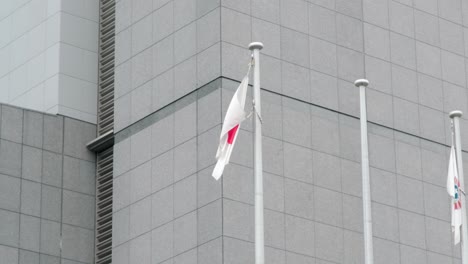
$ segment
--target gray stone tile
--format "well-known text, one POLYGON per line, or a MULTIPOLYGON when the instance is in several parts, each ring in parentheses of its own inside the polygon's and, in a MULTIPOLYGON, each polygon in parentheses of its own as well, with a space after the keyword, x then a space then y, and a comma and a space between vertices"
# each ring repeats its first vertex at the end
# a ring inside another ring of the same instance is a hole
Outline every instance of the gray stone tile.
POLYGON ((263 149, 263 165, 264 171, 278 175, 282 175, 284 170, 283 167, 283 142, 281 141, 265 137, 264 136, 262 145, 263 149))
POLYGON ((59 116, 57 117, 46 115, 44 117, 44 133, 43 146, 45 150, 47 150, 58 153, 62 153, 63 149, 63 133, 64 129, 63 126, 64 118, 59 116))
POLYGON ((173 222, 172 222, 160 227, 153 230, 151 234, 152 242, 151 240, 152 260, 153 263, 159 263, 170 258, 174 255, 174 250, 173 246, 174 238, 174 226, 173 222))
POLYGON ((389 15, 390 29, 396 32, 410 37, 414 37, 414 21, 413 8, 409 6, 392 1, 389 1, 389 15))
POLYGON ((112 258, 114 262, 114 263, 121 264, 129 264, 129 243, 127 243, 120 246, 114 247, 112 253, 112 258))
POLYGON ((385 28, 389 28, 389 22, 388 1, 382 0, 365 0, 362 2, 363 8, 363 15, 364 21, 368 22, 375 25, 385 28))
POLYGON ((336 44, 331 43, 314 37, 309 37, 310 55, 310 68, 333 76, 337 76, 337 51, 336 44))
POLYGON ((42 150, 40 149, 30 147, 26 146, 23 146, 22 155, 22 178, 38 182, 41 182, 42 174, 42 150))
MULTIPOLYGON (((147 48, 151 45, 153 40, 152 37, 152 27, 153 25, 152 20, 152 16, 147 16, 142 19, 138 21, 133 23, 131 27, 131 50, 133 56, 137 54, 147 48)), ((147 0, 138 0, 131 2, 137 3, 143 1, 149 1, 147 0)), ((147 10, 151 10, 151 8, 147 10)))
POLYGON ((363 51, 363 26, 361 21, 357 19, 352 18, 348 16, 337 14, 336 17, 337 42, 337 44, 347 48, 352 49, 358 51, 363 51))
POLYGON ((424 149, 421 149, 421 156, 422 170, 423 180, 428 183, 434 184, 442 187, 446 187, 446 178, 439 175, 443 175, 448 172, 446 167, 448 163, 446 156, 436 152, 424 149))
POLYGON ((46 151, 42 151, 42 183, 58 187, 62 187, 62 167, 63 157, 60 155, 52 152, 46 151))
POLYGON ((426 217, 425 220, 426 226, 425 224, 426 232, 426 246, 427 250, 438 253, 446 255, 451 255, 452 236, 451 232, 450 223, 445 221, 434 219, 435 218, 426 217))
POLYGON ((460 24, 462 24, 461 1, 459 0, 449 0, 442 3, 439 2, 438 8, 439 14, 439 16, 443 18, 454 22, 460 24))
POLYGON ((393 94, 398 97, 414 102, 418 101, 417 77, 417 72, 412 70, 394 65, 392 65, 392 70, 391 74, 392 80, 392 86, 393 94))
POLYGON ((150 264, 152 259, 151 242, 152 236, 151 238, 151 233, 147 233, 130 241, 129 250, 129 262, 131 263, 135 263, 150 264))
POLYGON ((218 43, 211 46, 202 52, 197 54, 197 68, 206 70, 202 71, 197 71, 197 80, 198 86, 203 85, 212 80, 220 76, 221 72, 221 45, 222 44, 218 43))
POLYGON ((362 199, 360 198, 348 195, 343 195, 343 227, 346 229, 358 232, 362 232, 363 228, 363 210, 362 199))
POLYGON ((283 137, 284 141, 292 143, 306 147, 310 147, 311 143, 311 119, 309 107, 303 103, 293 100, 287 98, 283 98, 283 137))
POLYGON ((466 81, 465 78, 465 72, 463 69, 464 61, 463 57, 446 51, 442 51, 441 55, 442 59, 441 58, 442 66, 442 79, 460 86, 465 86, 466 81))
POLYGON ((313 151, 313 160, 312 162, 313 166, 314 184, 319 186, 334 190, 341 191, 341 176, 340 161, 338 157, 319 152, 313 151))
POLYGON ((152 151, 152 158, 159 155, 174 147, 174 119, 172 115, 170 115, 160 120, 153 125, 151 129, 151 137, 152 143, 151 141, 152 151))
MULTIPOLYGON (((175 145, 178 145, 196 136, 197 130, 197 104, 198 103, 194 102, 175 112, 174 117, 174 137, 175 145)), ((176 105, 177 107, 177 102, 176 105)))
POLYGON ((21 215, 20 220, 20 234, 19 247, 23 249, 39 252, 40 246, 40 218, 33 217, 24 215, 21 215))
POLYGON ((408 246, 402 245, 400 247, 400 252, 401 264, 426 264, 427 262, 426 252, 423 250, 408 246))
POLYGON ((307 34, 305 34, 285 28, 282 28, 280 33, 281 37, 281 59, 307 68, 309 67, 309 38, 307 34))
POLYGON ((75 260, 81 262, 92 263, 94 256, 94 231, 89 230, 71 226, 67 225, 63 225, 62 230, 63 248, 61 253, 63 258, 75 260))
POLYGON ((347 194, 353 195, 358 197, 362 195, 362 185, 361 168, 360 164, 355 162, 342 159, 341 162, 341 167, 342 175, 341 179, 342 191, 347 194))
POLYGON ((392 206, 397 206, 397 182, 396 175, 392 173, 385 171, 373 168, 370 169, 371 187, 371 196, 373 201, 384 204, 392 206))
POLYGON ((395 154, 393 141, 387 138, 379 136, 373 134, 369 134, 369 151, 370 165, 377 168, 382 169, 393 172, 395 172, 395 154))
MULTIPOLYGON (((435 46, 439 46, 440 44, 439 28, 438 24, 439 24, 437 16, 434 16, 425 12, 420 11, 415 9, 414 11, 415 27, 415 38, 423 42, 428 43, 435 46)), ((432 0, 426 1, 427 2, 434 1, 432 0)), ((421 1, 417 0, 415 1, 421 1)))
POLYGON ((260 71, 262 78, 262 87, 271 91, 278 92, 278 93, 282 91, 282 83, 281 64, 281 60, 268 56, 263 56, 261 64, 262 64, 260 71))
POLYGON ((345 80, 354 82, 358 76, 363 76, 364 72, 364 61, 363 54, 359 52, 341 47, 338 47, 337 50, 338 73, 338 77, 339 77, 345 80))
POLYGON ((127 242, 130 238, 130 230, 129 232, 130 224, 130 207, 127 207, 123 209, 114 213, 113 216, 112 240, 113 245, 119 246, 120 245, 125 242, 127 242))
POLYGON ((197 199, 198 207, 205 205, 221 197, 222 181, 215 181, 212 175, 213 167, 209 167, 199 172, 198 171, 197 188, 197 199))
POLYGON ((192 212, 183 216, 179 218, 174 221, 174 255, 177 255, 183 252, 196 246, 197 244, 197 217, 196 212, 192 212))
POLYGON ((17 177, 21 177, 21 171, 22 149, 22 145, 1 139, 0 144, 0 173, 9 175, 17 177))
POLYGON ((449 256, 438 254, 433 252, 427 251, 427 262, 428 264, 445 263, 450 263, 451 259, 452 260, 449 256))
POLYGON ((0 208, 13 211, 18 212, 20 208, 20 179, 4 175, 0 175, 0 208))
POLYGON ((397 176, 398 203, 398 207, 403 209, 418 213, 424 213, 423 189, 423 185, 421 181, 414 180, 403 176, 397 176))
POLYGON ((174 31, 174 1, 169 1, 168 3, 157 10, 153 13, 153 42, 157 42, 163 39, 169 35, 174 31))
POLYGON ((366 54, 388 61, 390 61, 390 36, 389 31, 373 25, 364 22, 364 37, 365 35, 364 42, 365 50, 366 54))
POLYGON ((131 168, 134 168, 141 164, 146 163, 151 157, 151 144, 150 144, 152 137, 151 128, 147 128, 131 136, 131 168))
MULTIPOLYGON (((160 46, 159 43, 163 43, 163 40, 157 44, 139 53, 131 58, 131 65, 132 63, 131 72, 131 84, 132 90, 142 85, 150 80, 152 76, 157 75, 163 71, 155 72, 152 67, 156 67, 155 56, 155 47, 160 46)), ((172 48, 172 42, 171 45, 172 48)))
POLYGON ((176 264, 197 264, 197 249, 192 249, 192 250, 185 252, 175 257, 174 256, 173 263, 176 264))
POLYGON ((50 221, 41 219, 41 233, 40 252, 50 255, 56 256, 60 256, 60 236, 61 232, 60 227, 60 223, 50 221))
POLYGON ((174 33, 174 63, 177 64, 183 61, 196 54, 196 47, 197 43, 196 41, 197 31, 197 26, 196 22, 192 22, 178 31, 174 33))
POLYGON ((130 174, 130 203, 134 203, 139 200, 143 198, 148 196, 151 192, 151 162, 147 162, 132 170, 130 174))
POLYGON ((156 193, 151 196, 151 210, 152 214, 151 218, 152 220, 151 226, 154 228, 171 221, 174 219, 174 189, 172 185, 156 193))
POLYGON ((286 216, 285 237, 285 244, 286 250, 297 253, 309 256, 315 256, 315 226, 314 222, 292 216, 286 216))
POLYGON ((60 264, 60 258, 48 255, 40 254, 40 264, 60 264))
POLYGON ((198 222, 197 232, 198 244, 200 245, 216 238, 222 235, 222 228, 223 224, 222 222, 223 218, 222 213, 222 203, 220 199, 205 206, 198 209, 198 219, 197 224, 198 222))
POLYGON ((152 10, 153 5, 153 1, 151 0, 135 0, 137 1, 132 1, 132 8, 131 6, 132 14, 132 22, 134 23, 150 13, 152 10))
POLYGON ((152 162, 151 183, 152 187, 151 189, 153 193, 173 183, 174 179, 173 180, 174 168, 173 151, 171 150, 153 159, 152 162))
POLYGON ((445 188, 426 183, 424 183, 424 207, 425 215, 431 217, 448 221, 450 221, 450 206, 446 206, 447 202, 444 198, 445 192, 445 188))
POLYGON ((417 40, 416 45, 417 67, 418 71, 427 74, 431 76, 441 78, 441 68, 440 49, 418 41, 417 40))
POLYGON ((286 262, 286 251, 269 247, 265 247, 265 260, 267 263, 278 264, 285 264, 286 262))
POLYGON ((420 65, 419 49, 415 50, 414 39, 392 32, 390 33, 391 51, 391 61, 396 64, 412 69, 416 69, 416 58, 418 58, 418 70, 420 65))
POLYGON ((308 33, 308 17, 307 2, 300 0, 280 0, 280 18, 282 26, 284 26, 304 33, 308 33))
POLYGON ((45 185, 42 185, 41 196, 41 218, 56 221, 61 221, 62 191, 61 189, 45 185))
POLYGON ((186 95, 191 92, 195 90, 197 86, 196 79, 197 75, 196 66, 196 58, 197 57, 193 56, 188 59, 174 67, 174 88, 175 98, 179 98, 186 95))
POLYGON ((285 215, 282 213, 274 212, 276 211, 264 210, 265 220, 264 222, 265 226, 265 245, 270 246, 275 248, 284 249, 285 247, 285 225, 284 227, 285 219, 285 215))
MULTIPOLYGON (((234 45, 227 42, 221 42, 221 65, 222 75, 231 79, 238 80, 240 81, 245 76, 247 68, 246 62, 248 62, 248 59, 251 55, 249 50, 245 48, 244 49, 245 45, 239 44, 234 45), (247 60, 241 59, 239 58, 246 58, 247 60)), ((223 86, 228 86, 224 84, 225 83, 232 84, 232 87, 236 86, 239 84, 234 85, 232 81, 227 80, 223 82, 223 86)))
POLYGON ((425 138, 439 142, 444 142, 445 138, 445 128, 444 121, 446 117, 442 112, 429 108, 420 105, 419 109, 420 121, 419 119, 420 124, 420 128, 421 136, 425 138))
POLYGON ((41 213, 41 184, 25 180, 21 180, 21 207, 20 211, 22 213, 39 217, 41 213))
POLYGON ((440 44, 441 48, 460 55, 464 55, 464 48, 463 27, 460 25, 441 19, 439 19, 440 35, 440 44))
POLYGON ((198 175, 194 174, 174 184, 174 216, 176 218, 194 210, 197 208, 197 176, 198 175))
POLYGON ((237 45, 241 46, 245 46, 251 42, 251 17, 242 13, 226 8, 221 8, 221 40, 237 45))
POLYGON ((198 249, 198 263, 215 264, 223 263, 222 262, 223 257, 222 242, 222 238, 218 238, 199 246, 198 249))
POLYGON ((76 159, 71 157, 66 157, 65 155, 63 162, 63 188, 78 192, 94 195, 95 191, 95 182, 96 178, 95 163, 83 160, 76 159))
POLYGON ((87 123, 77 120, 66 118, 64 124, 64 154, 74 157, 86 160, 93 161, 95 160, 95 155, 90 151, 86 148, 86 144, 90 142, 96 138, 96 126, 92 124, 87 123))
POLYGON ((374 258, 376 262, 381 263, 395 264, 400 263, 400 251, 399 244, 394 242, 382 239, 377 238, 373 240, 374 244, 374 258))
POLYGON ((254 177, 252 169, 234 164, 229 164, 225 169, 222 182, 223 198, 227 198, 246 203, 254 205, 254 177))
POLYGON ((442 111, 443 109, 443 93, 442 82, 439 80, 423 74, 418 74, 418 83, 419 103, 425 106, 433 108, 442 111))
POLYGON ((0 225, 0 244, 15 247, 19 247, 19 232, 20 218, 18 213, 10 212, 11 211, 0 210, 0 221, 3 225, 0 225))
POLYGON ((262 42, 265 46, 262 50, 262 54, 268 55, 272 56, 276 58, 280 58, 281 54, 281 41, 280 43, 281 36, 280 31, 282 32, 279 25, 265 21, 260 19, 252 18, 252 41, 258 40, 262 40, 262 42))
POLYGON ((223 235, 230 237, 253 242, 254 240, 254 206, 230 200, 224 199, 223 202, 223 235))
POLYGON ((398 242, 399 240, 398 210, 394 207, 383 205, 377 203, 373 203, 372 206, 373 231, 374 236, 388 240, 398 242))
POLYGON ((10 264, 17 264, 19 260, 18 257, 19 259, 18 249, 16 248, 0 245, 0 255, 2 255, 2 261, 5 261, 5 263, 10 264))
POLYGON ((151 205, 152 207, 151 201, 152 203, 151 196, 141 200, 135 203, 130 206, 130 238, 134 238, 138 236, 151 230, 152 214, 151 205))
POLYGON ((286 179, 284 184, 285 196, 285 211, 286 213, 306 218, 312 220, 314 219, 314 187, 311 185, 287 179, 286 179))
POLYGON ((151 80, 141 86, 135 89, 131 93, 131 119, 132 123, 134 123, 150 114, 152 111, 152 96, 153 84, 151 80))
POLYGON ((338 227, 343 227, 343 221, 342 194, 337 192, 322 188, 318 187, 314 187, 314 207, 315 211, 314 214, 314 219, 318 222, 324 223, 338 227))
POLYGON ((403 143, 397 141, 395 145, 396 155, 396 173, 421 180, 422 178, 421 155, 420 149, 415 146, 403 143))
POLYGON ((130 125, 131 121, 131 92, 115 100, 114 122, 114 128, 116 132, 121 130, 130 125))
POLYGON ((313 183, 312 151, 310 149, 284 142, 284 176, 293 179, 299 180, 304 182, 313 183))
POLYGON ((194 138, 178 146, 174 150, 174 180, 177 181, 186 177, 196 172, 197 166, 197 154, 196 156, 197 150, 196 139, 194 138))
POLYGON ((414 2, 414 7, 420 10, 436 15, 438 14, 438 1, 436 0, 413 0, 414 2))
POLYGON ((221 123, 221 119, 222 115, 221 110, 221 89, 218 89, 203 97, 198 99, 197 104, 197 109, 198 113, 196 117, 197 126, 197 130, 198 134, 206 131, 221 123))
POLYGON ((39 264, 40 259, 39 258, 39 254, 35 252, 20 250, 19 257, 19 263, 22 264, 39 264))
POLYGON ((43 142, 43 130, 44 116, 40 113, 35 112, 31 111, 24 111, 23 130, 23 141, 22 139, 23 144, 39 148, 42 148, 43 142))
POLYGON ((408 245, 419 248, 424 249, 426 248, 425 223, 424 216, 406 211, 402 210, 399 210, 399 220, 400 242, 403 244, 408 245))
POLYGON ((22 109, 5 105, 2 105, 1 110, 1 138, 12 141, 18 143, 22 143, 23 125, 23 111, 22 109))
POLYGON ((311 132, 312 140, 312 149, 338 156, 340 153, 340 136, 339 125, 337 120, 331 120, 326 118, 322 118, 312 115, 312 134, 311 132))
POLYGON ((252 16, 260 18, 273 23, 279 24, 280 18, 280 0, 266 1, 268 0, 262 0, 258 1, 252 1, 251 4, 251 12, 252 16))
POLYGON ((95 212, 95 198, 91 196, 86 195, 70 191, 64 190, 63 192, 63 196, 62 221, 65 223, 90 229, 93 229, 95 224, 94 218, 95 212))
POLYGON ((306 256, 299 254, 292 253, 287 251, 286 256, 286 263, 290 263, 305 264, 314 264, 316 259, 311 257, 306 256))
POLYGON ((335 42, 336 40, 336 26, 335 19, 336 13, 326 8, 324 8, 318 5, 309 4, 309 35, 320 38, 328 41, 335 42))
MULTIPOLYGON (((216 8, 208 13, 209 14, 204 15, 197 20, 197 53, 207 48, 220 41, 221 37, 221 32, 220 27, 221 29, 220 14, 220 8, 216 8)), ((203 8, 203 5, 214 1, 204 1, 197 4, 198 9, 203 8)), ((219 5, 219 0, 213 0, 218 2, 219 5)))
POLYGON ((338 109, 339 107, 338 91, 337 82, 337 78, 311 70, 310 75, 311 103, 323 106, 327 108, 334 109, 338 109))
POLYGON ((174 3, 174 29, 176 30, 196 19, 197 12, 196 1, 194 0, 175 0, 174 3))
POLYGON ((360 263, 364 262, 364 245, 363 236, 362 234, 346 230, 343 231, 344 235, 343 243, 344 245, 344 250, 343 259, 344 263, 360 263))
POLYGON ((335 262, 336 263, 342 263, 343 259, 344 248, 343 239, 343 231, 342 229, 318 223, 315 223, 315 230, 316 242, 315 246, 316 250, 316 257, 322 259, 335 262))
POLYGON ((128 138, 114 145, 114 158, 113 163, 114 173, 114 177, 116 177, 129 170, 131 166, 130 167, 131 161, 131 137, 128 138))
POLYGON ((223 237, 223 252, 224 258, 223 258, 225 262, 239 264, 243 263, 248 264, 254 264, 254 245, 253 243, 240 240, 228 237, 223 237))

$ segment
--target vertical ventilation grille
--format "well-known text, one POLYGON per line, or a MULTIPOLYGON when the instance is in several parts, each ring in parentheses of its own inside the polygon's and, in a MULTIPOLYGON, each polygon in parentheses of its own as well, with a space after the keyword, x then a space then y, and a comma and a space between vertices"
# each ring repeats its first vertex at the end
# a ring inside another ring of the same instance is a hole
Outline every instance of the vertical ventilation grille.
POLYGON ((98 134, 102 135, 113 129, 114 121, 114 71, 115 37, 115 0, 100 0, 100 36, 99 73, 98 116, 98 134))
POLYGON ((97 154, 97 168, 96 191, 96 253, 95 264, 107 264, 112 263, 112 218, 113 196, 113 148, 111 147, 97 154))

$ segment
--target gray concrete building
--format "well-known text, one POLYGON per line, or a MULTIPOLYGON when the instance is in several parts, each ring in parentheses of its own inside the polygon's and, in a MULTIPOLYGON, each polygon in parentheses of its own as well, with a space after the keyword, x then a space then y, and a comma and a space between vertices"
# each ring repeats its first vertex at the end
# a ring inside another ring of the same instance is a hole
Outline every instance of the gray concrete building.
MULTIPOLYGON (((52 263, 183 264, 254 264, 254 212, 252 128, 251 120, 243 124, 229 165, 218 182, 211 177, 224 114, 235 90, 247 71, 250 55, 247 45, 254 40, 265 44, 261 54, 266 264, 364 264, 358 89, 352 84, 356 79, 367 78, 370 82, 367 92, 370 166, 375 264, 461 264, 460 246, 453 246, 450 222, 450 200, 445 188, 451 137, 449 111, 460 110, 468 115, 468 2, 463 0, 51 0, 11 1, 0 15, 0 59, 0 79, 1 124, 0 129, 0 257, 1 264, 52 263), (47 6, 41 17, 24 24, 15 23, 41 5, 47 6), (41 48, 20 57, 18 51, 31 49, 22 38, 45 40, 41 48), (36 76, 37 57, 45 56, 46 73, 36 76), (23 67, 28 69, 28 81, 23 80, 23 67), (51 104, 36 104, 39 97, 51 104), (5 104, 46 112, 40 113, 5 104)), ((463 149, 468 150, 468 120, 464 115, 461 120, 463 149)), ((463 159, 468 169, 468 156, 463 159)))

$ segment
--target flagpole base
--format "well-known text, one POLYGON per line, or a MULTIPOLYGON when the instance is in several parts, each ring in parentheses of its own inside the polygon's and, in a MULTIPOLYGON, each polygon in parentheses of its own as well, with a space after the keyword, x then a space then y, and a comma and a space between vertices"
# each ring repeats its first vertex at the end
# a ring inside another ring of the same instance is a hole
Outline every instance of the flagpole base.
POLYGON ((264 47, 263 44, 264 43, 258 42, 253 42, 251 43, 250 43, 248 47, 250 50, 254 50, 256 49, 260 50, 264 47))
POLYGON ((459 117, 461 117, 463 114, 463 112, 459 110, 456 110, 451 112, 450 111, 449 116, 450 118, 459 117))
POLYGON ((369 81, 365 79, 359 79, 355 81, 354 84, 356 87, 360 87, 362 86, 367 87, 369 83, 369 81))

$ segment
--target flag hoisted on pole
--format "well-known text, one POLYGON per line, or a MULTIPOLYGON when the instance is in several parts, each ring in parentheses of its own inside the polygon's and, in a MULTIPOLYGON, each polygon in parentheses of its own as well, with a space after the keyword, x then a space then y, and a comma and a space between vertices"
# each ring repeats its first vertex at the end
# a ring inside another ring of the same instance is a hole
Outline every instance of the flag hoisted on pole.
POLYGON ((460 241, 460 230, 462 222, 462 218, 461 209, 462 206, 460 198, 460 184, 458 174, 457 163, 456 161, 455 148, 452 141, 448 171, 447 182, 447 191, 449 195, 452 199, 451 204, 451 222, 452 230, 454 237, 454 244, 457 245, 460 241))
POLYGON ((361 156, 362 178, 362 192, 363 206, 364 238, 364 242, 365 264, 373 264, 373 243, 372 224, 371 201, 370 179, 369 174, 369 161, 368 146, 367 123, 366 96, 366 92, 365 90, 369 83, 367 79, 360 79, 355 81, 355 86, 360 88, 360 115, 361 137, 361 156))
POLYGON ((254 42, 249 45, 249 48, 252 52, 253 59, 249 67, 247 74, 243 79, 232 99, 227 111, 220 136, 220 142, 216 156, 217 163, 213 171, 212 176, 217 180, 222 176, 225 165, 229 163, 230 156, 237 137, 241 122, 247 118, 247 114, 244 109, 247 89, 249 81, 248 77, 252 66, 254 67, 253 80, 253 96, 254 134, 254 167, 255 189, 255 264, 265 264, 264 249, 264 234, 263 195, 262 136, 261 102, 260 95, 260 72, 259 68, 260 64, 259 57, 260 50, 263 48, 263 44, 259 42, 254 42))
POLYGON ((458 201, 451 200, 457 203, 451 203, 452 209, 452 227, 454 230, 454 241, 457 245, 457 230, 459 233, 459 226, 458 224, 459 218, 454 219, 454 217, 459 217, 456 211, 460 211, 461 206, 461 238, 458 238, 461 243, 462 264, 468 264, 468 244, 466 240, 468 237, 468 233, 466 209, 466 200, 464 190, 464 177, 462 156, 460 128, 460 118, 462 115, 462 111, 452 111, 449 115, 453 123, 454 142, 455 148, 454 152, 452 147, 449 168, 449 173, 447 181, 447 190, 452 197, 456 197, 455 196, 455 188, 457 188, 459 199, 458 201), (451 178, 454 178, 450 190, 448 184, 452 183, 451 178), (455 176, 458 176, 458 184, 456 181, 455 176), (456 158, 456 163, 453 157, 453 154, 456 158), (454 170, 451 176, 451 169, 454 170), (455 210, 455 206, 457 206, 458 210, 455 210), (454 194, 453 196, 452 195, 452 189, 454 194), (456 214, 454 216, 454 210, 456 214))

